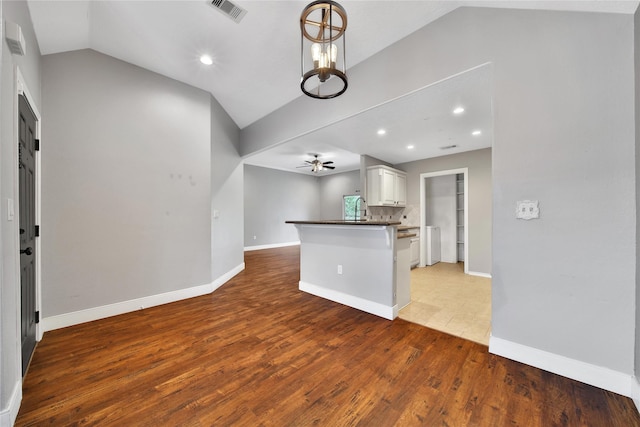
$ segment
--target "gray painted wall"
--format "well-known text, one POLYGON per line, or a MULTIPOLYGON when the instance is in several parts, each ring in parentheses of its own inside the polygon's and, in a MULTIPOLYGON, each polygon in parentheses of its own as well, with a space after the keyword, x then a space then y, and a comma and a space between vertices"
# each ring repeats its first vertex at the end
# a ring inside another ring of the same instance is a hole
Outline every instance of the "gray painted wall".
POLYGON ((351 69, 348 93, 330 102, 331 108, 316 109, 316 100, 301 97, 242 131, 242 154, 247 154, 340 119, 481 64, 492 63, 494 80, 493 213, 493 275, 492 336, 630 375, 634 372, 636 244, 634 97, 634 19, 630 15, 490 9, 460 8, 423 28, 351 69), (540 200, 541 219, 526 222, 514 219, 515 202, 524 199, 540 200))
POLYGON ((0 48, 0 176, 0 253, 2 261, 0 267, 0 425, 4 422, 11 423, 9 408, 14 391, 20 392, 21 379, 20 334, 19 324, 20 320, 19 310, 20 304, 18 227, 17 158, 17 138, 15 100, 16 93, 14 67, 19 68, 34 99, 35 106, 41 113, 40 54, 26 2, 0 1, 0 26, 2 37, 0 48), (5 19, 21 26, 26 43, 26 55, 21 57, 10 54, 4 35, 5 19), (6 208, 8 198, 15 202, 16 211, 15 220, 8 221, 6 208))
POLYGON ((212 223, 211 253, 212 257, 211 265, 213 281, 217 279, 243 264, 244 260, 243 240, 244 226, 243 216, 244 208, 243 190, 244 172, 242 161, 238 153, 239 129, 215 99, 211 96, 211 212, 217 214, 210 216, 212 223))
POLYGON ((248 165, 244 165, 244 203, 245 209, 244 219, 245 247, 295 242, 300 239, 294 225, 285 224, 285 220, 308 220, 321 219, 318 178, 311 176, 248 165))
POLYGON ((360 190, 360 174, 359 170, 324 176, 312 176, 259 167, 250 165, 244 165, 244 202, 245 206, 244 223, 244 237, 245 247, 297 242, 299 238, 295 226, 283 223, 287 220, 340 219, 342 215, 342 195, 355 194, 360 190))
POLYGON ((319 194, 321 202, 320 209, 320 219, 342 219, 343 211, 343 196, 348 195, 361 194, 360 179, 360 171, 358 170, 326 176, 319 178, 319 194))
POLYGON ((43 317, 47 317, 211 283, 211 96, 205 92, 91 50, 43 56, 43 127, 42 210, 43 246, 42 255, 43 317))
MULTIPOLYGON (((634 18, 634 52, 635 84, 635 138, 636 144, 635 157, 636 215, 636 242, 640 241, 640 218, 637 216, 640 211, 640 195, 638 189, 638 184, 640 181, 640 150, 637 149, 640 142, 640 11, 636 11, 634 18)), ((640 283, 640 254, 636 250, 636 286, 635 305, 636 309, 635 346, 635 356, 634 363, 637 383, 638 372, 640 374, 640 293, 637 288, 640 283)), ((640 396, 635 396, 635 403, 637 408, 640 408, 640 396)))
POLYGON ((407 172, 407 204, 420 209, 420 174, 425 173, 464 168, 468 168, 468 202, 469 242, 467 242, 469 252, 468 269, 472 272, 491 274, 492 260, 492 182, 491 149, 484 149, 410 162, 397 165, 401 169, 407 172))

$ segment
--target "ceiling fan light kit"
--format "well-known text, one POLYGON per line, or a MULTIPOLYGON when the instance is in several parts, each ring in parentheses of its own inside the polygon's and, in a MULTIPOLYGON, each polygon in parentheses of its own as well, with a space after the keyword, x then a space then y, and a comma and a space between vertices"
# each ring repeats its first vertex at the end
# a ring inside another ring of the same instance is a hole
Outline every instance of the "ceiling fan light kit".
POLYGON ((319 99, 327 99, 334 98, 344 93, 347 89, 345 35, 347 24, 347 14, 343 7, 333 0, 320 0, 308 4, 303 11, 300 18, 301 36, 301 90, 308 96, 319 99))
POLYGON ((332 166, 334 162, 332 161, 328 161, 324 162, 318 159, 318 154, 314 155, 314 159, 310 161, 308 160, 305 161, 306 165, 300 166, 298 167, 306 167, 311 166, 311 172, 316 173, 326 169, 332 170, 335 169, 335 166, 332 166))

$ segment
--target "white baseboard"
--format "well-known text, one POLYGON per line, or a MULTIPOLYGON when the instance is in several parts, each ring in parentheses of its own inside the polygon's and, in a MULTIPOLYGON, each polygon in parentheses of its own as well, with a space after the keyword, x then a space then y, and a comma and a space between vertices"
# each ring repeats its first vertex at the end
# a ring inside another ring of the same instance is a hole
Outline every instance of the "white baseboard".
POLYGON ((243 262, 231 270, 216 279, 212 283, 212 288, 211 293, 217 289, 224 284, 230 280, 245 269, 245 263, 243 262))
POLYGON ((283 247, 300 245, 300 241, 294 241, 296 242, 291 242, 272 244, 263 245, 251 246, 244 247, 244 251, 253 251, 257 250, 270 249, 283 247))
POLYGON ((489 344, 489 352, 501 356, 520 362, 572 379, 632 398, 633 383, 638 383, 633 376, 616 371, 545 351, 491 336, 489 344))
POLYGON ((634 402, 635 405, 638 412, 640 412, 640 382, 639 382, 637 377, 634 377, 632 384, 631 397, 634 402))
POLYGON ((22 384, 21 379, 15 383, 9 402, 8 407, 4 409, 0 410, 0 427, 12 427, 14 424, 18 414, 20 407, 22 396, 22 384))
POLYGON ((398 311, 397 305, 393 306, 386 306, 382 304, 330 289, 315 285, 306 282, 300 281, 299 286, 300 290, 353 308, 391 320, 397 317, 398 311))
POLYGON ((243 263, 221 276, 211 283, 178 290, 97 307, 87 309, 69 313, 43 318, 41 322, 42 328, 44 332, 100 319, 135 311, 142 309, 165 304, 211 293, 244 269, 245 265, 243 263))
POLYGON ((492 279, 492 275, 487 273, 477 272, 469 271, 467 274, 474 276, 476 276, 488 278, 492 279))

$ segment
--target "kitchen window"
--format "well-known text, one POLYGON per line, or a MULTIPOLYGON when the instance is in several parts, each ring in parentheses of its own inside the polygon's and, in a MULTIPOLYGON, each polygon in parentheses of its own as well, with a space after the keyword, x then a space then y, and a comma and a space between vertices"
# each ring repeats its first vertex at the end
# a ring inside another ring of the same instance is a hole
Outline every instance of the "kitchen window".
POLYGON ((343 195, 343 219, 349 221, 360 220, 361 199, 361 195, 343 195))

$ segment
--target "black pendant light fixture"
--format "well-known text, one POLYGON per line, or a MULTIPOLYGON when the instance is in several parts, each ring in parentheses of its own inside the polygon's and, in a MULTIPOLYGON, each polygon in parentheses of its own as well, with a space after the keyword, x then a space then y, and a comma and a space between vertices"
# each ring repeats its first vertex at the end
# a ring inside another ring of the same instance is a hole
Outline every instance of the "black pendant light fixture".
POLYGON ((300 19, 301 33, 301 89, 307 95, 314 98, 323 99, 335 98, 346 91, 348 84, 346 73, 345 33, 347 25, 347 13, 337 2, 328 0, 313 2, 307 5, 303 11, 300 19))

